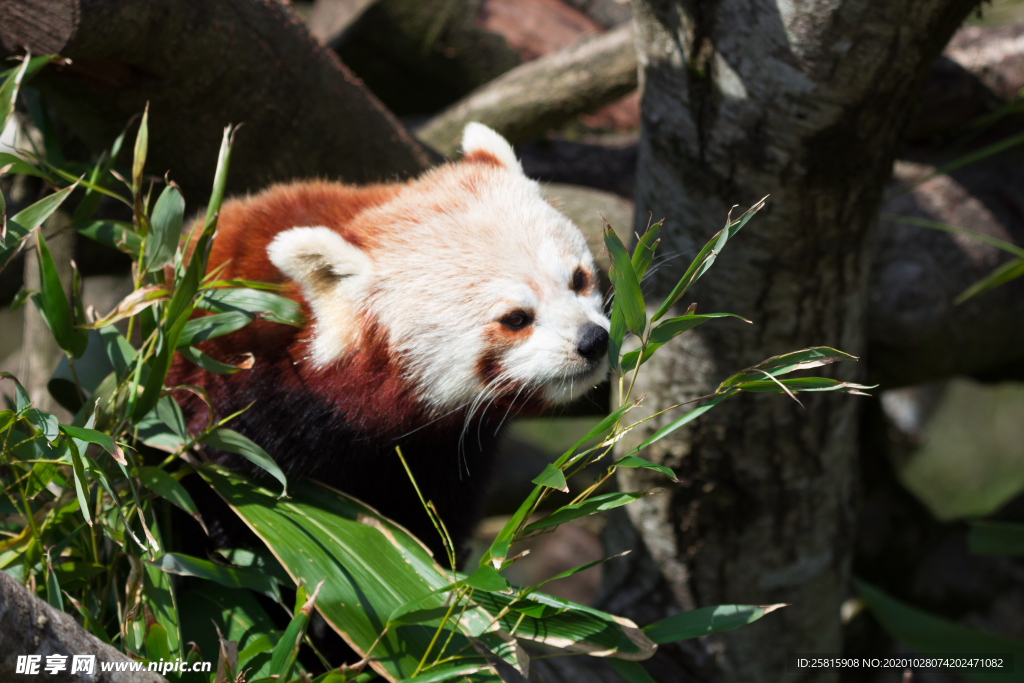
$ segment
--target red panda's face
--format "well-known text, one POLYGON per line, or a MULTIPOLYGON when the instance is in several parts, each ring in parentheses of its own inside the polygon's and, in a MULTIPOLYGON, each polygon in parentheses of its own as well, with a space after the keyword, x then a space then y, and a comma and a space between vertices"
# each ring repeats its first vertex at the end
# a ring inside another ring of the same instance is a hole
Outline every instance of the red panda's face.
POLYGON ((608 320, 604 314, 594 261, 578 228, 542 198, 538 184, 526 178, 509 144, 488 128, 471 123, 463 140, 465 161, 437 169, 405 187, 392 201, 359 215, 352 226, 360 245, 325 227, 296 228, 279 234, 268 250, 273 263, 301 286, 314 312, 310 361, 323 366, 360 350, 368 320, 386 333, 389 352, 398 360, 421 402, 438 415, 464 408, 473 411, 499 399, 557 404, 577 398, 605 378, 608 320))

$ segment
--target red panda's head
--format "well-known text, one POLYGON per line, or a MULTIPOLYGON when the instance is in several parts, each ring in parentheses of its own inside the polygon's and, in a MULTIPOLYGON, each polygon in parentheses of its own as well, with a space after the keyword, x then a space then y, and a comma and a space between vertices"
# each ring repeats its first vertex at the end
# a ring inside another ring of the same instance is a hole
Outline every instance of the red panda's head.
POLYGON ((398 360, 419 401, 435 416, 497 400, 532 399, 548 406, 576 398, 604 379, 609 322, 603 312, 595 264, 579 229, 542 197, 539 185, 526 177, 509 143, 481 124, 470 124, 463 135, 463 161, 445 165, 402 187, 390 200, 360 213, 344 231, 321 226, 297 227, 279 233, 267 249, 272 264, 299 285, 313 312, 309 361, 322 368, 359 352, 372 336, 378 345, 383 330, 389 354, 398 360), (377 333, 367 334, 371 323, 377 333))

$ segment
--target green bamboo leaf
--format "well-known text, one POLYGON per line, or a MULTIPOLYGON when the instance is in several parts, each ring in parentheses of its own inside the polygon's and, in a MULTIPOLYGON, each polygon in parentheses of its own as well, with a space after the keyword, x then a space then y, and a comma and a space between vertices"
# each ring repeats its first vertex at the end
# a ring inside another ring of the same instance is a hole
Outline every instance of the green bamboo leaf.
POLYGON ((189 320, 183 329, 177 343, 177 347, 187 347, 206 340, 229 334, 246 326, 253 320, 253 315, 236 311, 232 312, 206 315, 189 320))
POLYGON ((568 493, 568 487, 563 472, 552 464, 548 464, 542 472, 542 473, 531 481, 538 486, 544 486, 568 493))
POLYGON ((671 469, 665 466, 656 464, 637 456, 630 456, 624 457, 615 463, 615 467, 638 468, 644 468, 659 472, 667 476, 674 481, 678 481, 677 477, 671 469))
MULTIPOLYGON (((58 467, 51 463, 36 462, 32 465, 32 469, 29 477, 26 483, 25 497, 31 500, 46 488, 47 485, 59 477, 60 473, 58 467)), ((58 481, 64 481, 61 477, 58 481)))
POLYGON ((47 166, 53 168, 61 168, 65 166, 65 158, 51 118, 38 91, 30 88, 23 91, 23 99, 30 119, 43 138, 43 156, 47 166))
POLYGON ((642 631, 656 643, 663 644, 701 637, 713 633, 731 630, 753 622, 778 609, 788 606, 787 604, 757 605, 722 605, 701 608, 680 613, 645 626, 642 631))
POLYGON ((726 379, 719 387, 719 391, 733 386, 739 383, 764 379, 765 375, 778 376, 801 370, 814 368, 842 361, 858 360, 855 356, 829 347, 813 347, 805 349, 771 357, 726 379))
POLYGON ((142 176, 148 150, 148 112, 149 104, 147 101, 141 120, 135 143, 132 170, 132 193, 134 197, 139 198, 142 190, 142 176))
POLYGON ((173 657, 169 646, 168 637, 168 631, 160 624, 155 622, 149 624, 145 638, 145 649, 148 658, 153 661, 172 661, 173 657))
MULTIPOLYGON (((569 577, 597 566, 614 559, 625 556, 632 551, 627 551, 611 556, 599 559, 564 571, 550 578, 543 581, 534 588, 532 592, 549 583, 558 580, 569 577)), ((513 604, 513 609, 523 612, 522 608, 513 604)), ((542 616, 537 614, 533 614, 530 616, 542 616)))
POLYGON ((34 408, 26 410, 23 418, 36 429, 40 430, 49 444, 59 437, 59 424, 56 416, 34 408))
POLYGON ((59 429, 69 436, 81 442, 91 443, 99 446, 110 454, 116 462, 122 465, 127 464, 122 448, 109 435, 94 429, 67 425, 61 425, 59 429))
MULTIPOLYGON (((169 304, 167 317, 168 321, 176 321, 168 327, 163 335, 163 344, 156 358, 150 361, 147 366, 149 371, 144 390, 132 409, 132 415, 137 420, 141 420, 148 412, 154 408, 164 388, 164 381, 172 363, 177 342, 189 320, 192 308, 188 303, 184 304, 184 310, 176 318, 169 316, 185 285, 179 284, 169 304)), ((144 365, 137 363, 138 373, 144 365)), ((134 399, 135 394, 130 392, 130 399, 134 399)))
POLYGON ((1015 259, 1001 265, 995 269, 987 276, 970 286, 955 299, 954 304, 958 305, 983 292, 990 290, 1024 275, 1024 259, 1015 259))
MULTIPOLYGON (((218 648, 217 628, 227 640, 238 643, 239 653, 238 666, 251 669, 247 680, 255 680, 268 674, 270 655, 246 652, 252 646, 265 637, 276 644, 280 636, 273 623, 252 592, 246 589, 232 589, 207 581, 202 581, 178 596, 178 609, 181 619, 181 630, 184 640, 197 642, 200 653, 217 653, 218 648), (250 659, 243 657, 243 653, 251 655, 250 659)), ((188 658, 204 659, 193 651, 188 658)))
POLYGON ((205 525, 193 500, 184 487, 172 475, 157 467, 138 467, 139 478, 142 485, 169 501, 190 515, 206 530, 205 525))
POLYGON ((729 392, 716 395, 701 406, 693 409, 656 431, 639 445, 630 451, 627 456, 634 455, 640 451, 675 431, 703 414, 722 402, 733 396, 737 392, 729 392))
MULTIPOLYGON (((124 530, 141 549, 146 550, 148 546, 141 541, 132 529, 124 513, 120 496, 109 480, 104 470, 96 465, 84 452, 84 443, 79 443, 73 438, 66 440, 73 454, 80 453, 81 460, 90 476, 97 481, 114 503, 124 526, 124 530)), ((134 491, 134 487, 129 478, 129 483, 134 491)))
POLYGON ((41 315, 53 334, 55 341, 66 352, 76 358, 83 354, 88 344, 88 334, 86 330, 75 328, 70 307, 45 240, 42 235, 38 233, 38 263, 40 282, 40 292, 32 297, 41 315))
POLYGON ((619 308, 622 312, 626 327, 637 336, 642 336, 646 326, 646 315, 643 298, 638 277, 633 267, 631 259, 620 239, 606 222, 604 230, 604 241, 612 261, 609 275, 615 290, 614 307, 619 308))
POLYGON ((214 582, 229 588, 246 588, 268 596, 277 601, 281 599, 278 583, 271 577, 257 572, 229 567, 179 553, 166 553, 147 563, 166 572, 183 576, 192 576, 214 582))
POLYGON ((510 586, 507 580, 499 574, 497 570, 491 565, 484 565, 479 567, 471 574, 466 579, 466 583, 475 588, 486 591, 495 591, 500 592, 510 590, 510 586))
POLYGON ((196 299, 197 308, 220 313, 237 312, 252 314, 269 321, 296 326, 302 326, 304 319, 301 307, 298 303, 276 293, 246 288, 229 288, 204 290, 196 299))
MULTIPOLYGON (((427 550, 403 529, 351 497, 306 479, 294 482, 289 499, 280 499, 272 492, 254 485, 248 480, 221 467, 205 466, 199 472, 270 548, 297 585, 312 585, 326 578, 315 606, 322 616, 362 656, 376 643, 373 654, 382 674, 394 679, 410 676, 429 647, 441 618, 421 624, 410 624, 381 633, 383 619, 411 601, 427 598, 421 608, 428 609, 444 606, 444 595, 433 592, 452 584, 452 575, 437 565, 427 550)), ((470 605, 458 622, 451 622, 441 634, 442 642, 451 635, 450 652, 471 646, 468 637, 477 637, 495 628, 489 615, 470 605)))
POLYGON ((660 230, 662 226, 662 222, 660 221, 650 226, 640 238, 634 250, 631 260, 637 278, 641 281, 652 263, 653 263, 654 252, 658 245, 660 230))
POLYGON ((613 656, 632 661, 641 661, 650 658, 656 650, 656 645, 630 620, 541 593, 532 593, 523 598, 494 592, 476 591, 472 600, 495 619, 497 625, 506 631, 514 630, 516 638, 555 648, 564 653, 587 653, 599 656, 613 656))
MULTIPOLYGON (((891 636, 905 644, 911 650, 919 655, 940 654, 948 656, 960 654, 1002 654, 1021 662, 1024 657, 1024 642, 987 633, 927 613, 890 596, 871 584, 860 579, 853 579, 853 586, 867 604, 872 613, 891 636)), ((1020 674, 1007 669, 963 668, 949 668, 969 680, 981 683, 1008 683, 1019 681, 1020 674)))
POLYGON ((644 350, 641 358, 639 349, 623 356, 621 364, 624 371, 629 371, 635 368, 639 359, 641 365, 649 359, 657 349, 675 337, 701 324, 710 320, 727 317, 735 318, 749 323, 752 322, 738 315, 727 313, 720 313, 700 314, 688 313, 684 315, 664 320, 652 328, 648 344, 644 350))
POLYGON ((151 215, 149 233, 146 240, 145 251, 146 272, 156 272, 173 259, 180 240, 185 210, 185 202, 177 187, 172 184, 165 187, 155 205, 151 215))
POLYGON ((731 385, 731 389, 755 393, 777 393, 831 391, 838 391, 858 395, 865 395, 864 391, 875 387, 847 382, 843 382, 827 378, 809 377, 807 378, 795 378, 779 380, 762 380, 746 382, 731 385))
POLYGON ((501 678, 487 673, 492 670, 485 664, 460 664, 449 666, 441 665, 413 677, 399 679, 399 683, 440 683, 460 678, 467 681, 471 680, 475 683, 488 683, 501 681, 501 678), (465 677, 473 675, 471 679, 465 677))
POLYGON ((708 270, 724 247, 728 240, 738 232, 765 204, 767 196, 748 209, 740 218, 733 220, 727 220, 726 227, 714 235, 693 260, 687 270, 667 297, 652 318, 652 322, 659 320, 669 311, 695 282, 708 270))
POLYGON ((1024 524, 1001 522, 976 522, 971 524, 968 537, 968 544, 971 554, 978 555, 988 555, 1024 557, 1024 524))
POLYGON ((0 154, 0 168, 10 165, 11 167, 5 172, 14 175, 28 175, 43 178, 48 178, 47 174, 18 156, 4 152, 0 154))
POLYGON ((105 246, 115 249, 136 257, 142 244, 142 238, 135 232, 130 223, 126 222, 109 220, 98 220, 75 223, 71 226, 79 233, 105 246))
POLYGON ((527 533, 544 529, 559 525, 575 519, 615 508, 638 500, 646 495, 644 492, 615 492, 589 498, 580 503, 564 506, 546 517, 524 527, 527 533))
POLYGON ((932 220, 909 216, 887 214, 882 217, 893 222, 926 228, 972 239, 1002 250, 1020 259, 1024 259, 1024 248, 997 238, 978 232, 932 220))
POLYGON ((271 475, 282 484, 281 497, 287 497, 287 479, 283 472, 269 455, 259 446, 243 435, 230 429, 220 427, 202 438, 201 442, 217 449, 241 455, 271 475))
POLYGON ((238 549, 220 549, 216 552, 236 566, 261 573, 275 578, 280 584, 288 586, 292 584, 292 580, 276 558, 267 549, 238 549))
POLYGON ((608 360, 613 371, 620 374, 623 370, 626 357, 631 354, 627 354, 620 359, 621 352, 626 330, 626 325, 624 315, 621 308, 613 305, 610 322, 608 349, 608 360))
POLYGON ((204 223, 204 233, 211 233, 215 224, 214 218, 220 211, 225 191, 231 152, 235 133, 239 126, 233 127, 230 125, 225 128, 219 153, 211 196, 207 206, 207 211, 204 223))
POLYGON ((8 74, 0 87, 0 130, 4 129, 13 114, 17 95, 30 65, 30 53, 27 53, 20 66, 6 72, 8 74))
POLYGON ((13 248, 16 243, 27 237, 30 232, 39 226, 54 213, 73 191, 77 185, 73 185, 53 193, 37 201, 19 212, 8 220, 8 234, 3 247, 4 249, 13 248))
POLYGON ((90 513, 88 480, 82 459, 79 451, 76 445, 72 440, 68 440, 69 451, 72 463, 72 470, 76 488, 76 492, 80 509, 86 522, 92 527, 92 521, 90 513))
POLYGON ((273 651, 269 671, 269 676, 276 676, 281 680, 287 681, 295 664, 299 649, 306 631, 313 608, 323 582, 322 581, 297 612, 289 624, 273 651))
MULTIPOLYGON (((251 362, 246 362, 238 366, 232 365, 218 361, 203 353, 194 347, 189 346, 187 347, 179 347, 177 350, 185 359, 197 366, 209 372, 216 374, 232 374, 240 370, 251 368, 251 362)), ((251 353, 247 358, 251 360, 251 353)))
MULTIPOLYGON (((507 557, 511 538, 515 531, 530 512, 543 487, 537 485, 506 523, 493 542, 489 549, 480 559, 480 565, 493 564, 501 565, 507 557)), ((633 405, 625 404, 617 408, 592 428, 571 447, 554 463, 554 467, 560 469, 569 461, 579 448, 591 440, 603 434, 614 426, 633 405)))
POLYGON ((48 553, 45 558, 47 573, 46 571, 47 602, 56 610, 63 612, 64 608, 61 589, 57 576, 51 564, 51 560, 48 553))
POLYGON ((609 665, 629 683, 657 683, 647 672, 639 662, 624 660, 612 657, 608 659, 609 665))

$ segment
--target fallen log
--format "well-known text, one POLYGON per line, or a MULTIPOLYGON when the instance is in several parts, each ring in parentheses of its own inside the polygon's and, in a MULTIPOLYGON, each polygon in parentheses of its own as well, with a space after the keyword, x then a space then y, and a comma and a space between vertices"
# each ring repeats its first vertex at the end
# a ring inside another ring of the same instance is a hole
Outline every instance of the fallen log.
POLYGON ((633 46, 633 25, 626 24, 611 31, 584 39, 570 47, 522 65, 487 84, 432 119, 416 132, 418 138, 444 154, 451 155, 456 151, 462 128, 469 122, 478 121, 490 126, 512 141, 520 141, 540 134, 616 100, 637 87, 636 57, 633 46))
POLYGON ((0 676, 0 680, 13 681, 26 678, 24 671, 16 673, 18 657, 32 655, 43 656, 36 674, 52 679, 55 675, 43 672, 47 655, 64 655, 66 668, 57 679, 68 683, 168 683, 163 677, 154 672, 102 671, 100 662, 132 662, 131 658, 82 629, 69 614, 55 609, 29 592, 14 578, 5 572, 0 572, 0 676), (74 655, 95 656, 95 673, 71 673, 74 655))
POLYGON ((45 69, 33 82, 65 121, 94 150, 106 149, 131 118, 150 104, 148 170, 159 176, 169 169, 191 202, 204 201, 212 181, 222 129, 230 123, 245 124, 238 134, 228 181, 231 193, 257 189, 273 181, 316 175, 363 183, 417 173, 431 164, 432 158, 341 62, 315 39, 290 7, 275 0, 225 0, 213 3, 172 0, 126 3, 116 0, 8 0, 1 5, 0 37, 7 52, 28 48, 35 54, 59 53, 73 61, 66 67, 45 69))

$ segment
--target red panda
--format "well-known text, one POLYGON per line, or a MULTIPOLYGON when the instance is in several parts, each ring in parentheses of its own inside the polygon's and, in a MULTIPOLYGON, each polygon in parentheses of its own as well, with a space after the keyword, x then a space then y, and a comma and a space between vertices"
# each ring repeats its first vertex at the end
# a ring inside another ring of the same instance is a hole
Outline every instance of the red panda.
MULTIPOLYGON (((577 397, 605 379, 608 320, 603 312, 594 261, 578 228, 542 198, 538 183, 527 178, 509 143, 481 124, 470 124, 464 131, 462 160, 433 169, 414 181, 358 187, 319 180, 277 185, 251 197, 224 202, 207 270, 224 266, 220 276, 282 283, 308 316, 302 329, 264 321, 199 346, 205 353, 226 363, 252 352, 254 367, 229 375, 213 375, 178 357, 166 383, 201 385, 210 396, 217 419, 252 406, 229 424, 262 446, 290 477, 309 476, 354 495, 410 529, 435 550, 441 546, 394 451, 400 444, 425 498, 433 500, 457 545, 473 529, 501 427, 511 413, 534 414, 577 397)), ((183 405, 191 430, 198 432, 208 419, 206 405, 193 398, 183 405)), ((241 469, 241 459, 219 453, 219 459, 241 469)))

